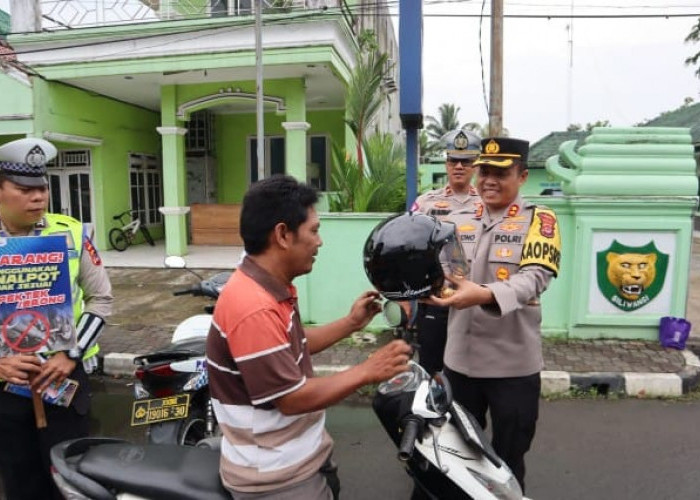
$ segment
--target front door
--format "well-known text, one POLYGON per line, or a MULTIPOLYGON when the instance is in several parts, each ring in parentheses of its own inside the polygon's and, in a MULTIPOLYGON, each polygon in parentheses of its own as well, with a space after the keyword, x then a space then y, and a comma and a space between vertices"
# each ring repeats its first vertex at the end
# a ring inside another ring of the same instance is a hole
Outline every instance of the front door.
POLYGON ((74 151, 60 151, 56 159, 47 169, 50 193, 49 212, 69 215, 82 222, 88 223, 92 222, 91 203, 91 176, 89 162, 89 154, 78 154, 74 151))

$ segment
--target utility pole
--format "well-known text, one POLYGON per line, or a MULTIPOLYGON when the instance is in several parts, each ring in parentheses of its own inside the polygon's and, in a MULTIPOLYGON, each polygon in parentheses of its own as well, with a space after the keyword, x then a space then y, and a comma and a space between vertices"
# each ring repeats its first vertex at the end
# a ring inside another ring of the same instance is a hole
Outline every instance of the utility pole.
POLYGON ((262 16, 263 0, 257 0, 255 6, 255 53, 256 75, 256 112, 257 134, 257 179, 261 180, 265 177, 264 138, 263 88, 262 42, 262 16))
POLYGON ((490 93, 489 116, 489 136, 499 136, 503 127, 503 123, 502 119, 503 115, 503 0, 492 0, 491 27, 491 51, 490 74, 490 93))

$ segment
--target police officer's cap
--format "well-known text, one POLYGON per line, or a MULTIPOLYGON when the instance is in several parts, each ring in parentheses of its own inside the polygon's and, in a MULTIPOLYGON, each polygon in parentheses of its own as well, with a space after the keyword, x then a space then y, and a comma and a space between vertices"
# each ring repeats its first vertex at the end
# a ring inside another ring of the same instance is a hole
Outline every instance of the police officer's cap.
POLYGON ((7 179, 16 184, 27 187, 40 187, 48 185, 46 174, 46 164, 57 156, 57 150, 54 145, 44 139, 36 138, 26 138, 13 141, 0 146, 0 173, 7 179))
POLYGON ((516 159, 526 165, 529 151, 529 142, 524 140, 506 137, 486 137, 481 142, 482 152, 474 163, 475 166, 482 165, 489 165, 504 168, 510 168, 516 159))
POLYGON ((479 156, 481 137, 472 132, 459 129, 448 133, 443 136, 443 140, 445 145, 447 159, 471 159, 479 156))

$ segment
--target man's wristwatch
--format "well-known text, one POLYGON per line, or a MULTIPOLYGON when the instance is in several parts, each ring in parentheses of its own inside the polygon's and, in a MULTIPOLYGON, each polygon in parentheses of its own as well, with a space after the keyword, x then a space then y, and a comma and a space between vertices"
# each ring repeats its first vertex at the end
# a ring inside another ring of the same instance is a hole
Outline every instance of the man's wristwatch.
POLYGON ((79 361, 82 359, 82 354, 79 349, 75 348, 69 350, 63 351, 69 359, 77 363, 79 361))

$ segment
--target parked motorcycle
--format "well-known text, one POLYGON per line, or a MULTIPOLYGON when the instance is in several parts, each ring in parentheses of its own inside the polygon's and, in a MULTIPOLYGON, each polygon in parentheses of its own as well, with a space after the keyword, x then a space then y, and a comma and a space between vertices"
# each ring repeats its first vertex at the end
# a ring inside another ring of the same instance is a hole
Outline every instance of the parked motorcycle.
MULTIPOLYGON (((489 439, 471 414, 453 399, 448 380, 439 373, 432 377, 418 364, 411 361, 409 370, 379 385, 373 401, 373 409, 387 432, 398 448, 398 459, 405 463, 408 474, 414 479, 415 487, 413 499, 427 499, 520 500, 524 498, 519 484, 509 468, 497 455, 490 444, 489 439)), ((385 317, 394 328, 397 337, 413 343, 414 333, 402 308, 395 301, 385 304, 385 317)))
MULTIPOLYGON (((132 408, 131 425, 146 425, 148 443, 163 444, 194 445, 202 439, 216 435, 218 428, 209 393, 205 356, 206 337, 209 331, 214 305, 206 305, 206 314, 191 315, 176 327, 169 346, 135 358, 137 381, 133 385, 135 401, 132 408)), ((190 288, 173 292, 177 296, 183 295, 206 296, 216 300, 230 276, 231 272, 222 272, 206 279, 186 267, 182 257, 167 257, 165 267, 186 269, 201 280, 190 288)))
POLYGON ((60 491, 67 500, 122 500, 157 499, 180 500, 231 500, 231 495, 222 485, 219 475, 220 450, 210 448, 147 444, 137 445, 119 439, 107 438, 82 438, 59 443, 51 449, 52 476, 60 491))

